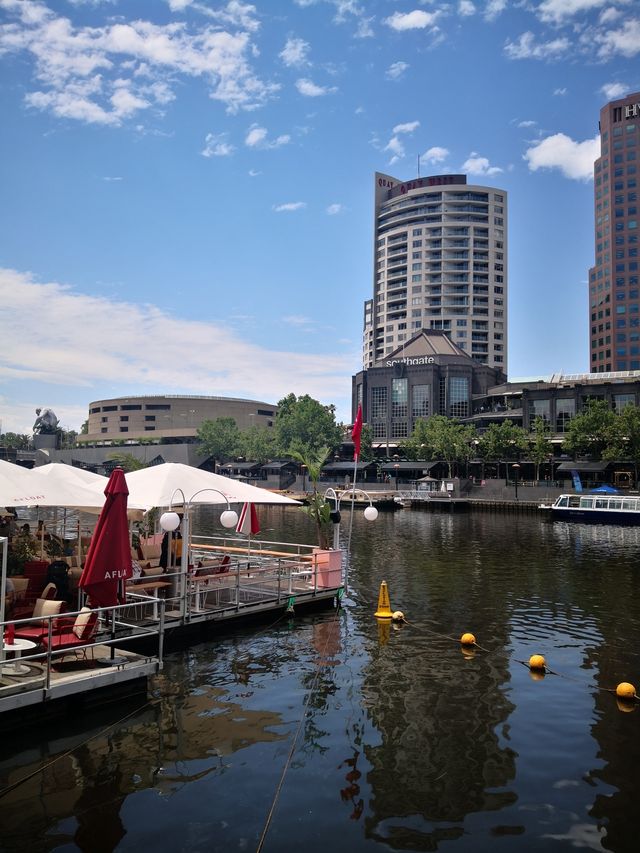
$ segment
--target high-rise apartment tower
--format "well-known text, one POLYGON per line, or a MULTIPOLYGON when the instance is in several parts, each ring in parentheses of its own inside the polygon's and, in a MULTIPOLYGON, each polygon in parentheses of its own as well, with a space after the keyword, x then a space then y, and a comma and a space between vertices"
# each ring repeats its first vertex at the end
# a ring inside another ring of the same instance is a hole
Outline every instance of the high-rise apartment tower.
POLYGON ((442 330, 462 349, 479 362, 507 371, 507 194, 503 189, 467 184, 466 175, 439 175, 403 182, 385 174, 375 173, 374 253, 374 275, 373 298, 365 302, 364 317, 363 363, 365 369, 372 367, 422 329, 442 330))
POLYGON ((595 263, 589 274, 590 338, 590 372, 604 372, 640 369, 640 302, 638 278, 638 240, 637 170, 640 162, 640 92, 608 103, 600 112, 600 155, 594 165, 595 237, 595 263))

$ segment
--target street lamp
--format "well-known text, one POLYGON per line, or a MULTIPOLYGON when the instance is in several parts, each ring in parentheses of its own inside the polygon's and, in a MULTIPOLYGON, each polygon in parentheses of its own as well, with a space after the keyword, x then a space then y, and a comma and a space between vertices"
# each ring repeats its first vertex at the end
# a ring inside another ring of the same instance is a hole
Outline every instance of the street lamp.
POLYGON ((515 500, 518 501, 518 484, 520 468, 521 467, 518 463, 514 463, 512 467, 514 474, 515 496, 515 500))
POLYGON ((179 493, 182 497, 182 505, 184 509, 182 524, 182 533, 183 545, 180 577, 185 589, 180 591, 181 607, 183 616, 187 597, 185 579, 190 565, 189 560, 190 512, 193 499, 205 492, 215 492, 223 498, 227 505, 227 509, 222 512, 220 519, 222 526, 229 529, 235 527, 238 522, 238 515, 231 507, 228 497, 218 489, 212 488, 206 488, 198 490, 187 500, 182 489, 178 488, 173 491, 169 504, 169 510, 161 515, 159 522, 162 529, 167 532, 174 532, 180 526, 180 516, 173 509, 174 500, 179 493))
POLYGON ((395 490, 398 491, 398 473, 400 466, 397 462, 393 465, 395 477, 395 490))
POLYGON ((301 469, 303 481, 303 487, 302 489, 303 493, 306 493, 306 481, 307 467, 305 464, 301 464, 301 469))
MULTIPOLYGON (((324 496, 325 500, 334 500, 334 509, 332 513, 333 529, 333 546, 334 550, 339 550, 340 510, 341 499, 349 500, 348 495, 339 495, 332 487, 326 489, 324 496)), ((364 511, 364 516, 367 521, 375 521, 378 517, 378 510, 374 506, 370 495, 362 490, 358 490, 369 500, 369 504, 364 511)), ((353 513, 354 491, 349 493, 351 496, 351 512, 348 547, 348 552, 350 552, 351 540, 351 528, 353 517, 353 513)), ((345 574, 344 583, 345 591, 348 592, 348 574, 349 560, 347 559, 345 566, 345 574)))

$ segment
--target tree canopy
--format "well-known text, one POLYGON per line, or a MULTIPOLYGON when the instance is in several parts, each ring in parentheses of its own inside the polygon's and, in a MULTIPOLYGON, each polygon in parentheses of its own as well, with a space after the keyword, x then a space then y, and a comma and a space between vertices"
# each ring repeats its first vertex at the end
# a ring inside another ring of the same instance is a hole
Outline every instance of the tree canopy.
POLYGON ((568 426, 563 444, 563 448, 573 454, 587 455, 597 460, 602 459, 605 452, 610 448, 620 444, 620 433, 618 421, 619 416, 611 409, 605 400, 589 400, 582 412, 573 417, 568 426))
POLYGON ((197 436, 201 443, 200 454, 211 457, 220 463, 237 456, 240 445, 240 432, 234 419, 230 417, 220 417, 213 420, 204 420, 198 429, 197 436))
POLYGON ((335 419, 335 407, 331 405, 325 406, 308 395, 298 397, 291 393, 278 402, 278 410, 275 422, 275 437, 278 453, 285 455, 299 453, 303 455, 312 455, 324 447, 332 451, 340 445, 342 438, 342 432, 335 419))
POLYGON ((427 419, 421 419, 417 421, 412 435, 403 445, 403 450, 408 459, 415 460, 443 460, 448 464, 449 476, 452 476, 454 463, 468 461, 473 454, 473 445, 476 435, 475 427, 465 425, 441 415, 435 415, 427 419))

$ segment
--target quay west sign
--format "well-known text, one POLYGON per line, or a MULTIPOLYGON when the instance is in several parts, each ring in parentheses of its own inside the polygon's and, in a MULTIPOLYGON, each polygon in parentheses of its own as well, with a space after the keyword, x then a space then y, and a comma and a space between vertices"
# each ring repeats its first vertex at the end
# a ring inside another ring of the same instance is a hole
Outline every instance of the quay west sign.
POLYGON ((424 356, 420 357, 413 357, 415 358, 405 357, 386 361, 386 367, 391 367, 397 364, 403 364, 411 366, 422 365, 431 365, 436 363, 435 357, 431 356, 424 356))

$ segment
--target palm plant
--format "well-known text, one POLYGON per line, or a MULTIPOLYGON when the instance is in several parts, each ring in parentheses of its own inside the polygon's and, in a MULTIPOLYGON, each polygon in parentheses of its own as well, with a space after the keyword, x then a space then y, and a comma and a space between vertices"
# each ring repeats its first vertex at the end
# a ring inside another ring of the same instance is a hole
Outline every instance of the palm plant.
POLYGON ((290 455, 306 467, 313 489, 307 505, 301 508, 315 523, 317 531, 319 548, 327 550, 329 546, 331 527, 331 506, 326 500, 324 496, 318 492, 318 483, 322 469, 331 451, 327 446, 316 450, 308 449, 304 452, 292 451, 290 455))

